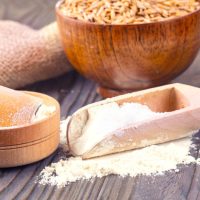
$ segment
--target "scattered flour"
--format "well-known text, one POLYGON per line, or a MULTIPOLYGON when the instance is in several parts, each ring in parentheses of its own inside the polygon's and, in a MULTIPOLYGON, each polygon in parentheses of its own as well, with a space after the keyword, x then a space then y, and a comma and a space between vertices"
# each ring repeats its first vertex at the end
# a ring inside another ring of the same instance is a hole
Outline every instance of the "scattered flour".
POLYGON ((66 137, 67 125, 70 118, 69 116, 67 119, 61 121, 60 124, 60 144, 66 144, 66 137))
MULTIPOLYGON (((71 157, 65 160, 63 159, 56 163, 54 163, 47 167, 41 172, 40 177, 40 184, 48 184, 60 186, 64 186, 72 182, 83 179, 91 179, 95 177, 102 177, 111 174, 115 174, 124 177, 129 175, 129 176, 133 177, 140 174, 147 175, 155 175, 164 174, 165 171, 173 170, 177 173, 179 170, 176 165, 181 164, 200 163, 200 160, 195 160, 195 158, 188 154, 192 143, 191 138, 183 139, 158 145, 154 145, 144 148, 102 157, 88 160, 83 160, 79 157, 71 157)), ((66 133, 65 129, 61 129, 61 141, 65 141, 65 137, 66 133)))
POLYGON ((64 152, 67 152, 68 151, 68 147, 66 143, 66 137, 67 125, 70 118, 69 116, 67 119, 61 121, 60 124, 60 146, 64 152))

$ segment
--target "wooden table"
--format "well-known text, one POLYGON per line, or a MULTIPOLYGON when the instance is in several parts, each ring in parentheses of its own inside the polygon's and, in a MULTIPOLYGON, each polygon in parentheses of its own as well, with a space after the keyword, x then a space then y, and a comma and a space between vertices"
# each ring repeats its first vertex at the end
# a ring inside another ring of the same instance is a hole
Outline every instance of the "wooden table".
MULTIPOLYGON (((37 163, 26 166, 9 169, 4 169, 0 170, 0 200, 19 199, 31 199, 35 200, 39 199, 43 200, 48 199, 56 200, 63 199, 77 199, 81 200, 94 199, 113 199, 124 200, 128 199, 141 200, 193 200, 200 199, 200 167, 193 164, 186 166, 181 166, 179 173, 172 172, 165 175, 156 177, 138 176, 134 178, 122 178, 118 176, 112 175, 100 179, 96 179, 92 183, 88 181, 79 181, 64 188, 58 188, 50 186, 41 186, 35 182, 38 175, 44 167, 59 159, 59 154, 60 148, 53 155, 46 159, 37 163)), ((96 92, 96 85, 92 82, 83 78, 75 72, 71 72, 58 78, 38 83, 28 87, 26 89, 45 93, 54 97, 61 103, 61 112, 62 118, 64 118, 79 108, 89 103, 102 99, 96 92)), ((54 20, 54 7, 56 0, 0 0, 0 18, 16 20, 29 25, 35 28, 39 28, 48 23, 54 20)), ((181 76, 174 81, 189 84, 200 87, 200 54, 191 67, 181 76)), ((197 150, 191 153, 196 157, 199 155, 199 144, 197 150)))

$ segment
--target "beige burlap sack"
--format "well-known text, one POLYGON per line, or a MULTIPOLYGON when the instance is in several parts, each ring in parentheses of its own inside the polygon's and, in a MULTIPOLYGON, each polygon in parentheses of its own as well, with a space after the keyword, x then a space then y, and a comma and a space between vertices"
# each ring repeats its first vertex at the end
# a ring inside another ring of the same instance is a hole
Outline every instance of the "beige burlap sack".
POLYGON ((67 60, 63 50, 58 31, 57 26, 55 22, 47 26, 40 30, 34 30, 24 25, 15 22, 9 21, 0 21, 0 85, 6 86, 12 88, 17 88, 42 80, 58 76, 70 70, 71 66, 67 60))

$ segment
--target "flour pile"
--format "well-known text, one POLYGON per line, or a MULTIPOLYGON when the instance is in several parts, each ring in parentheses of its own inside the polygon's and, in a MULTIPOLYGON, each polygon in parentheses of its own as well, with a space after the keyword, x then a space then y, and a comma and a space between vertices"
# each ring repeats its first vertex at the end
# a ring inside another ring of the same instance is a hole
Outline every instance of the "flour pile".
MULTIPOLYGON (((195 160, 189 153, 192 142, 190 137, 183 139, 158 145, 154 145, 144 148, 116 154, 88 160, 83 160, 79 157, 71 157, 67 159, 62 159, 58 162, 54 163, 47 167, 41 172, 40 177, 40 184, 48 184, 60 186, 64 186, 72 182, 83 179, 91 179, 95 177, 102 177, 111 174, 115 174, 124 177, 129 175, 129 176, 133 177, 140 174, 147 175, 155 175, 164 174, 165 171, 173 170, 178 171, 177 164, 188 164, 197 162, 198 164, 199 160, 195 160)), ((61 134, 62 142, 66 132, 61 129, 61 134)))
MULTIPOLYGON (((82 135, 78 138, 77 138, 75 143, 70 145, 73 146, 73 150, 77 155, 81 155, 91 150, 94 146, 107 137, 115 131, 123 127, 127 127, 133 124, 138 124, 136 123, 142 122, 146 120, 155 119, 166 114, 164 113, 153 112, 148 106, 137 103, 126 103, 119 105, 115 102, 109 103, 89 108, 88 111, 89 118, 85 126, 82 131, 82 135), (87 139, 91 137, 93 139, 87 139)), ((122 133, 122 131, 119 132, 122 133)))

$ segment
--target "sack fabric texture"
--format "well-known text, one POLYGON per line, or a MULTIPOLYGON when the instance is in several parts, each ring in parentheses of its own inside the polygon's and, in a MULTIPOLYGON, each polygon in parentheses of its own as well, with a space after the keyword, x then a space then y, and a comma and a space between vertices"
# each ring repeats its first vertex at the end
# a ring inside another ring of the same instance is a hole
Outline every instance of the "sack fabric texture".
POLYGON ((67 59, 64 53, 62 45, 60 40, 59 33, 56 22, 53 23, 39 30, 34 30, 24 25, 20 24, 16 22, 8 21, 0 21, 0 85, 6 86, 12 88, 19 88, 32 83, 43 80, 58 76, 67 72, 72 68, 67 59))

